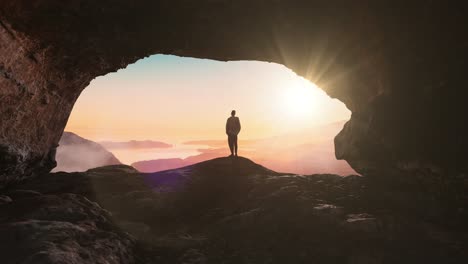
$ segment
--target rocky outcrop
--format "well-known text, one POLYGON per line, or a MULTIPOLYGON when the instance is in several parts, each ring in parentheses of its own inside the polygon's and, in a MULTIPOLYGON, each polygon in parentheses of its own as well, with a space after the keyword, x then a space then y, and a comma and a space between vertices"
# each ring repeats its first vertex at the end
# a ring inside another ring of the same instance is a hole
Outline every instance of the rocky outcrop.
MULTIPOLYGON (((236 175, 278 175, 278 173, 259 165, 244 157, 225 157, 223 158, 217 158, 190 165, 180 168, 173 169, 151 173, 146 173, 144 177, 149 186, 153 188, 168 190, 179 190, 184 188, 194 180, 219 174, 219 179, 221 182, 224 177, 223 175, 231 176, 236 175)), ((213 178, 210 184, 213 184, 213 178)))
POLYGON ((45 195, 39 194, 33 198, 12 193, 11 196, 13 201, 0 205, 0 235, 2 263, 132 263, 136 260, 133 250, 135 243, 134 239, 119 230, 112 224, 109 213, 98 205, 81 196, 73 194, 45 195))
POLYGON ((364 175, 391 175, 425 173, 456 176, 467 172, 468 122, 464 107, 467 62, 468 58, 466 18, 464 9, 446 1, 416 1, 401 3, 385 3, 363 0, 345 2, 336 0, 330 1, 202 1, 190 2, 181 0, 137 1, 120 0, 111 2, 86 0, 67 2, 53 0, 15 1, 0 2, 0 111, 1 115, 0 140, 1 177, 5 180, 17 179, 34 171, 49 170, 54 166, 54 151, 76 98, 94 77, 114 71, 149 55, 159 53, 223 60, 257 60, 281 63, 323 88, 330 96, 340 99, 353 113, 350 121, 336 139, 336 154, 338 158, 347 160, 356 171, 364 175))
POLYGON ((0 205, 0 235, 2 263, 107 263, 131 263, 135 261, 139 263, 315 263, 465 263, 467 258, 467 237, 466 222, 468 218, 466 196, 460 201, 433 197, 431 192, 404 193, 404 187, 390 189, 383 183, 370 181, 370 177, 351 176, 345 177, 326 174, 305 176, 279 174, 243 158, 219 158, 179 169, 155 174, 141 174, 131 167, 120 165, 97 168, 81 173, 59 173, 45 174, 4 190, 2 198, 6 203, 0 205), (161 188, 161 183, 154 185, 148 179, 171 174, 184 180, 180 188, 161 188), (131 238, 123 232, 131 234, 131 238))
POLYGON ((121 163, 114 155, 99 144, 81 137, 71 132, 64 132, 59 142, 59 145, 57 149, 56 156, 57 166, 53 171, 64 171, 68 172, 81 171, 85 171, 89 169, 110 165, 117 165, 121 163))

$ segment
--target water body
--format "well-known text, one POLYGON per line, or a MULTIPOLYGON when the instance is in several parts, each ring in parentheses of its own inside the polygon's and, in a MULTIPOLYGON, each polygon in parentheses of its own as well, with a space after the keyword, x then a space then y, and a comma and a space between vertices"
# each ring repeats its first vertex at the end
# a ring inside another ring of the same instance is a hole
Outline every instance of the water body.
POLYGON ((135 149, 123 148, 109 149, 122 163, 127 164, 131 164, 135 162, 149 160, 161 159, 176 158, 184 158, 201 154, 200 149, 206 149, 210 146, 202 145, 185 145, 181 143, 180 144, 176 144, 171 148, 145 148, 135 149))

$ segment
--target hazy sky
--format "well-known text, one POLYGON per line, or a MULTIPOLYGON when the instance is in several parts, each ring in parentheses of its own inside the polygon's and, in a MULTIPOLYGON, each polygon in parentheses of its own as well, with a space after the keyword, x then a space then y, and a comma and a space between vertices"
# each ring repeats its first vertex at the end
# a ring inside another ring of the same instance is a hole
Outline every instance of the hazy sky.
POLYGON ((163 55, 155 55, 139 61, 117 72, 96 78, 83 92, 76 103, 65 130, 75 132, 84 137, 94 140, 114 140, 147 139, 171 141, 180 141, 196 139, 220 139, 225 138, 224 128, 226 120, 232 109, 236 109, 242 125, 240 139, 255 139, 274 136, 289 132, 298 131, 318 125, 349 119, 350 113, 342 103, 327 96, 324 92, 282 65, 252 61, 223 62, 163 55))

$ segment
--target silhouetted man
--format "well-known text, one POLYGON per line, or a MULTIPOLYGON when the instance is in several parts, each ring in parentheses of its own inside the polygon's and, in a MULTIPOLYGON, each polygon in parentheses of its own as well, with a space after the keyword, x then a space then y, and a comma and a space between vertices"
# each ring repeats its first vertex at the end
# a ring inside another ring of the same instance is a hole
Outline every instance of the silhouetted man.
POLYGON ((227 119, 226 126, 226 133, 228 136, 228 142, 231 154, 230 156, 237 156, 238 145, 237 140, 237 136, 239 133, 241 129, 240 121, 238 117, 235 116, 236 112, 235 110, 232 110, 231 115, 232 116, 227 119))

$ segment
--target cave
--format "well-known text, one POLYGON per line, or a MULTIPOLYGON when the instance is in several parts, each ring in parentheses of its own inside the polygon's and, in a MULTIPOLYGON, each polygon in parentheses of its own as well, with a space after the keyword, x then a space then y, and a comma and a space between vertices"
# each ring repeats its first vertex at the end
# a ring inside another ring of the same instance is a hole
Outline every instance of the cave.
MULTIPOLYGON (((351 118, 335 138, 335 156, 349 163, 353 169, 367 179, 374 180, 385 190, 397 185, 416 195, 422 195, 423 190, 411 188, 424 182, 424 193, 448 187, 443 196, 451 200, 459 197, 449 187, 466 188, 468 125, 465 106, 468 59, 467 19, 464 8, 445 1, 417 1, 401 3, 387 3, 368 1, 281 1, 186 1, 182 0, 138 1, 71 1, 45 0, 0 2, 0 132, 0 184, 7 187, 49 172, 55 167, 56 148, 74 104, 81 92, 95 77, 116 71, 142 58, 155 54, 167 54, 224 61, 239 60, 255 60, 282 64, 321 87, 327 94, 342 101, 352 113, 351 118)), ((455 209, 457 217, 466 217, 466 203, 455 209)), ((462 253, 467 241, 463 239, 459 247, 462 253)))
POLYGON ((467 129, 463 113, 463 92, 456 88, 464 83, 465 56, 464 19, 461 10, 453 10, 450 5, 434 3, 422 5, 416 4, 395 5, 330 2, 326 3, 294 1, 290 3, 278 1, 273 4, 240 2, 231 5, 223 2, 192 3, 167 1, 135 4, 119 1, 110 5, 79 1, 70 5, 56 1, 36 1, 31 5, 20 0, 1 5, 2 21, 2 135, 0 139, 2 158, 1 178, 5 181, 20 178, 38 171, 48 171, 54 166, 53 153, 74 103, 80 93, 93 78, 124 67, 143 57, 158 53, 221 60, 255 60, 281 63, 320 86, 332 97, 343 101, 353 113, 351 120, 336 138, 336 154, 338 158, 347 160, 356 171, 363 174, 381 175, 390 173, 400 175, 407 171, 420 170, 454 174, 466 172, 466 142, 463 138, 467 129), (439 16, 442 21, 432 19, 439 16))

